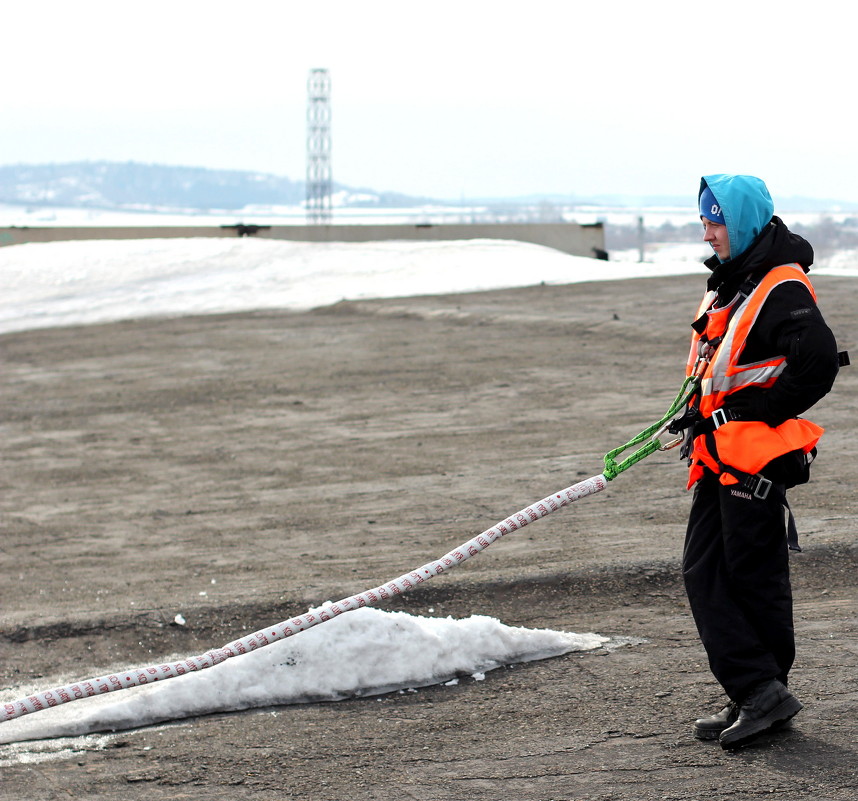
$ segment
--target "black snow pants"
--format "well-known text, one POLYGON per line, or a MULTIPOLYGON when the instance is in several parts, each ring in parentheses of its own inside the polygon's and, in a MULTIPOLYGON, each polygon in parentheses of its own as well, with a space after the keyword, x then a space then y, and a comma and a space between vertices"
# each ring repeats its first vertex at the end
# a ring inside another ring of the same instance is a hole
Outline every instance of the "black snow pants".
POLYGON ((683 555, 683 575, 691 610, 713 674, 731 700, 740 703, 757 684, 776 678, 785 684, 795 656, 795 645, 785 517, 783 485, 774 485, 764 501, 738 487, 721 485, 715 474, 708 471, 695 487, 683 555))

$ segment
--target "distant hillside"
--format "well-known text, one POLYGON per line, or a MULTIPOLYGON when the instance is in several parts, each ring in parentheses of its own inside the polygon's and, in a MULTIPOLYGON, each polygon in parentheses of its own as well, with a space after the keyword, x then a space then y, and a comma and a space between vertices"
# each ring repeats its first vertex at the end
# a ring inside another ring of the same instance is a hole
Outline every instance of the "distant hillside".
MULTIPOLYGON (((0 203, 33 207, 46 206, 134 211, 233 212, 249 207, 298 206, 305 200, 305 182, 265 173, 124 162, 97 161, 54 164, 0 166, 0 203)), ((533 216, 533 208, 540 208, 541 219, 547 214, 556 216, 561 208, 588 206, 644 210, 651 208, 687 208, 694 202, 692 197, 598 195, 584 196, 544 194, 505 198, 469 198, 467 203, 485 206, 500 219, 513 219, 522 214, 533 216)), ((370 189, 349 187, 334 183, 334 205, 346 208, 413 208, 431 205, 459 205, 455 202, 370 189)), ((858 204, 828 200, 796 198, 778 198, 777 211, 829 212, 858 210, 858 204)))
MULTIPOLYGON (((305 182, 263 173, 145 164, 130 162, 78 162, 61 164, 0 166, 0 203, 131 210, 155 210, 230 211, 252 206, 297 206, 305 200, 305 182)), ((351 207, 396 207, 413 206, 431 202, 427 199, 334 185, 338 204, 351 207)))

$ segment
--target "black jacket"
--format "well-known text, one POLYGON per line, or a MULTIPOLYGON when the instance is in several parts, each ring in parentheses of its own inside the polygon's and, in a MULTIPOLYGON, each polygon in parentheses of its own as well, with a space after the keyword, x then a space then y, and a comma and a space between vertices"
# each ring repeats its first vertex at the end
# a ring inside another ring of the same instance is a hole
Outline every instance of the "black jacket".
MULTIPOLYGON (((759 419, 773 426, 804 413, 830 391, 838 371, 838 356, 835 338, 822 316, 811 294, 803 284, 793 281, 778 286, 771 292, 751 330, 740 358, 742 364, 749 364, 779 355, 787 356, 785 368, 770 389, 749 388, 729 396, 725 406, 740 412, 745 419, 759 419)), ((807 241, 791 232, 776 215, 744 252, 722 264, 716 255, 704 262, 712 272, 707 284, 708 289, 717 291, 719 305, 730 302, 747 279, 757 283, 770 270, 783 264, 798 263, 807 274, 813 261, 813 249, 807 241)))

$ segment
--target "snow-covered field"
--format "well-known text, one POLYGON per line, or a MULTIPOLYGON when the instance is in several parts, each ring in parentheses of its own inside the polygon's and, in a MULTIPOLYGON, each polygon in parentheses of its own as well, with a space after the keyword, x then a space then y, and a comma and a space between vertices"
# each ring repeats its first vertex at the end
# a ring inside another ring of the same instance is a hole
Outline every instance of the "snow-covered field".
POLYGON ((604 261, 569 256, 553 249, 525 243, 490 240, 447 242, 304 243, 250 238, 201 238, 190 239, 83 241, 20 245, 0 249, 0 278, 4 289, 0 298, 0 332, 132 318, 278 308, 299 310, 356 298, 406 296, 520 286, 538 283, 567 283, 701 270, 699 263, 677 259, 650 264, 604 261))
MULTIPOLYGON (((113 321, 123 319, 278 308, 301 310, 349 299, 406 296, 506 288, 540 283, 555 284, 707 272, 700 261, 708 255, 705 244, 648 245, 644 263, 639 263, 637 250, 611 254, 610 262, 572 256, 541 246, 518 242, 487 240, 440 242, 307 243, 249 238, 200 238, 54 242, 0 248, 0 333, 36 328, 113 321)), ((836 254, 814 270, 814 274, 858 275, 858 260, 852 251, 836 254)))

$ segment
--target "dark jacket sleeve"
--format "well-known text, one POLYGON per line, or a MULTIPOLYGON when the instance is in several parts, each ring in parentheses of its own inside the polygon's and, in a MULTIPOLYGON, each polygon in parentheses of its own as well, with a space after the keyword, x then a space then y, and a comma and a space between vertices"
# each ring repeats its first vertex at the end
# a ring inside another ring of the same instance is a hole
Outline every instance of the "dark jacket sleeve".
POLYGON ((777 425, 788 419, 803 414, 829 392, 832 387, 839 368, 836 340, 807 288, 799 282, 788 282, 775 288, 765 302, 753 327, 741 359, 741 363, 748 363, 776 355, 786 355, 786 366, 769 390, 755 390, 758 396, 759 417, 770 425, 777 425))

